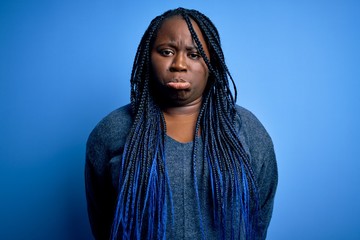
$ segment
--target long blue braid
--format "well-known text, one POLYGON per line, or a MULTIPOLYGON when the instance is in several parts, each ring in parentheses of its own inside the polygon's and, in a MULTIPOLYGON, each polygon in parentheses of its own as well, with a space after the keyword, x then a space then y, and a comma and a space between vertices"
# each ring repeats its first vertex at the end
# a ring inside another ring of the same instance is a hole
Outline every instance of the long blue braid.
POLYGON ((157 32, 164 20, 173 16, 182 16, 186 22, 198 49, 210 72, 209 83, 195 128, 193 155, 193 163, 194 183, 196 194, 201 231, 203 239, 205 238, 197 176, 197 161, 204 161, 208 163, 209 171, 214 221, 220 231, 220 238, 238 239, 242 233, 248 239, 255 239, 258 220, 258 196, 255 178, 250 165, 249 158, 240 140, 238 131, 235 126, 235 122, 238 117, 235 104, 237 95, 235 83, 226 65, 220 42, 218 31, 209 18, 197 11, 181 8, 168 11, 152 20, 141 40, 137 50, 131 75, 131 102, 134 122, 130 130, 125 144, 121 163, 117 204, 111 232, 111 239, 165 239, 168 216, 168 207, 173 217, 173 208, 170 184, 166 168, 165 144, 166 124, 161 110, 153 98, 151 88, 151 48, 156 38, 157 32), (190 19, 196 22, 201 30, 210 52, 210 60, 205 54, 199 39, 194 30, 190 19), (203 152, 204 160, 197 159, 199 148, 199 131, 204 144, 203 152), (229 83, 229 77, 233 85, 234 95, 232 94, 229 83), (229 228, 231 236, 226 235, 229 228))

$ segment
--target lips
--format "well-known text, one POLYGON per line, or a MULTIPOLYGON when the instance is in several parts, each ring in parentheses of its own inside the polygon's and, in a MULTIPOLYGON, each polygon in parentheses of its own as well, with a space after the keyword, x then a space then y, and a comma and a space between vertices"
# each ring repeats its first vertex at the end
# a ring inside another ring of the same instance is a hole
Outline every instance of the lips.
POLYGON ((173 80, 167 83, 166 84, 167 87, 178 90, 185 90, 189 88, 190 88, 190 83, 186 81, 181 79, 182 80, 178 80, 177 79, 173 80))

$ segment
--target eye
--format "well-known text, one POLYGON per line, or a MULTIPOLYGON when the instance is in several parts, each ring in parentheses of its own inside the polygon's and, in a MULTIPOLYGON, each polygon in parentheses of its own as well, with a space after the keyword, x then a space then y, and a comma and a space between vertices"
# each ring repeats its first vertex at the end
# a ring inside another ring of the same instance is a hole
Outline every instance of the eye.
POLYGON ((170 56, 174 55, 174 52, 170 49, 164 49, 159 51, 162 56, 170 56))
POLYGON ((188 54, 189 58, 190 58, 194 60, 196 60, 202 57, 201 56, 198 52, 191 52, 188 54))

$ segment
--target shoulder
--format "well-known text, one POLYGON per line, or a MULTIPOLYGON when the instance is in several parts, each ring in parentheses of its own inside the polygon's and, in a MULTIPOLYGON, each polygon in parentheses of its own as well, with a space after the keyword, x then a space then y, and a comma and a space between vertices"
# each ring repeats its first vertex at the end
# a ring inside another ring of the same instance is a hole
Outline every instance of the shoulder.
POLYGON ((132 118, 131 109, 130 105, 126 105, 113 111, 103 118, 95 127, 90 134, 87 141, 87 154, 96 152, 109 155, 109 158, 122 148, 125 143, 128 132, 131 127, 132 123, 132 118))
POLYGON ((108 131, 109 129, 114 130, 114 128, 118 129, 118 131, 120 131, 124 128, 128 127, 129 124, 130 126, 132 121, 131 108, 129 104, 124 106, 123 106, 113 111, 103 118, 95 127, 93 131, 94 132, 98 132, 102 134, 110 134, 112 133, 108 131))
POLYGON ((273 148, 273 143, 271 138, 267 131, 263 125, 259 120, 252 112, 245 108, 237 105, 236 108, 239 117, 237 123, 240 129, 240 133, 245 135, 247 139, 251 145, 255 145, 258 147, 273 148))
POLYGON ((264 126, 254 114, 245 108, 240 106, 235 106, 238 114, 238 118, 236 123, 239 130, 240 138, 246 150, 250 156, 250 160, 252 165, 255 169, 259 169, 265 164, 276 164, 273 142, 270 136, 264 126))

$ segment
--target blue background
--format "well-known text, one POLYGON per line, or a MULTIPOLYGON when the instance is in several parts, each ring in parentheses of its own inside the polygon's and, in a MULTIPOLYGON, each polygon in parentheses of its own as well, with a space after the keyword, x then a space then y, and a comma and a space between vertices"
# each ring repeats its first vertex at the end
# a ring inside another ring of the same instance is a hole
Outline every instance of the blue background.
POLYGON ((272 136, 277 154, 280 177, 273 217, 268 233, 268 239, 360 239, 360 177, 359 116, 360 64, 360 1, 333 1, 279 1, 241 0, 237 1, 191 0, 113 1, 13 1, 0 2, 0 239, 91 239, 86 210, 83 175, 85 144, 88 135, 97 122, 112 110, 127 103, 129 98, 129 77, 136 48, 144 31, 152 18, 170 8, 181 6, 198 9, 210 17, 219 29, 227 62, 239 88, 239 103, 257 115, 272 136))

